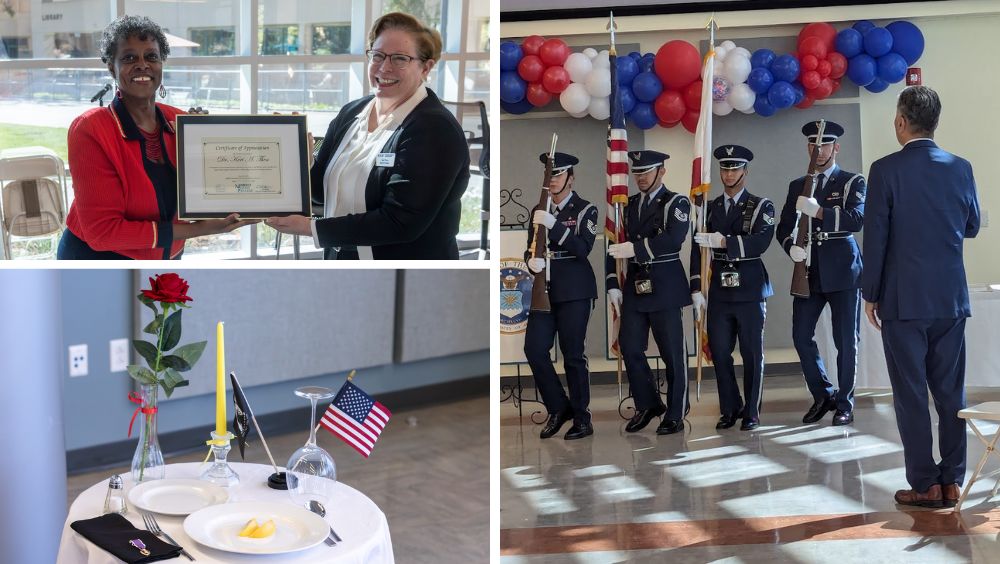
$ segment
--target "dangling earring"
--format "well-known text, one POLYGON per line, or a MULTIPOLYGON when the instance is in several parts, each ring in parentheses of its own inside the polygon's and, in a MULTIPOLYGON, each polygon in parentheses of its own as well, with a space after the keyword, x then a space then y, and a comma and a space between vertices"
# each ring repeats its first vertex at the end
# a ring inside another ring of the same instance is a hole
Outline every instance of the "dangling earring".
POLYGON ((167 94, 166 88, 162 82, 158 90, 159 95, 161 98, 165 98, 167 94))

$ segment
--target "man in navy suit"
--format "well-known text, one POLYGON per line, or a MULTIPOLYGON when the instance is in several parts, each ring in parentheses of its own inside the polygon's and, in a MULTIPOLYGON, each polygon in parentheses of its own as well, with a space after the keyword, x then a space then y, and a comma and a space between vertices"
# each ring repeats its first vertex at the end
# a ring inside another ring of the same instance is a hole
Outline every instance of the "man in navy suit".
POLYGON ((964 325, 971 312, 963 258, 963 239, 977 236, 980 225, 980 213, 971 163, 938 147, 932 139, 942 110, 938 94, 926 86, 906 87, 899 95, 894 123, 897 140, 904 148, 871 164, 863 244, 865 264, 862 276, 862 294, 868 319, 882 334, 897 423, 904 451, 906 478, 912 489, 896 491, 896 504, 928 507, 955 506, 964 479, 966 458, 966 426, 957 413, 965 406, 964 386, 965 366, 964 325), (940 462, 935 464, 927 393, 929 387, 937 411, 940 462))
POLYGON ((759 413, 761 408, 764 360, 763 333, 766 314, 766 298, 773 294, 768 275, 761 258, 773 239, 776 209, 770 200, 749 193, 746 188, 749 165, 754 155, 749 149, 736 145, 724 145, 713 151, 720 167, 720 178, 724 186, 724 193, 708 204, 706 231, 695 234, 691 252, 691 275, 690 288, 696 316, 701 317, 706 301, 700 290, 702 272, 699 247, 708 248, 712 255, 711 272, 707 310, 708 343, 714 364, 719 396, 721 416, 715 428, 725 429, 733 426, 737 418, 742 417, 741 430, 753 430, 759 426, 759 413), (732 353, 738 340, 743 361, 744 401, 736 381, 732 353))
POLYGON ((807 386, 814 400, 813 404, 802 419, 803 423, 816 423, 828 412, 835 410, 833 425, 846 425, 853 421, 853 403, 859 334, 861 253, 853 234, 862 228, 866 187, 862 174, 845 171, 836 164, 836 156, 840 148, 838 140, 844 131, 841 125, 829 121, 825 122, 823 140, 817 141, 820 121, 811 121, 803 126, 802 132, 807 138, 807 151, 810 156, 818 146, 817 173, 813 196, 803 196, 804 183, 813 179, 807 175, 789 183, 787 196, 776 231, 776 238, 794 263, 806 261, 809 286, 809 297, 794 296, 793 301, 792 335, 807 386), (834 342, 837 349, 838 386, 836 390, 828 378, 814 338, 817 322, 827 303, 830 307, 834 342), (808 217, 808 231, 805 248, 795 245, 793 233, 797 223, 797 211, 808 217))
MULTIPOLYGON (((544 225, 548 230, 548 239, 537 243, 546 246, 550 257, 550 312, 530 311, 526 330, 524 351, 549 417, 539 436, 544 439, 555 435, 566 421, 575 422, 564 437, 567 441, 593 435, 590 411, 589 369, 585 349, 586 329, 597 294, 595 274, 587 258, 594 244, 598 227, 598 208, 572 191, 573 168, 579 161, 575 156, 556 152, 549 189, 552 201, 552 210, 534 208, 527 249, 531 248, 536 225, 544 225), (563 357, 569 396, 565 392, 557 377, 550 355, 557 332, 563 357)), ((535 274, 546 268, 545 258, 530 258, 526 250, 525 257, 528 268, 535 274)), ((548 154, 544 152, 539 158, 543 163, 547 162, 548 154)))
POLYGON ((653 150, 629 152, 632 173, 640 193, 631 196, 625 209, 626 241, 609 246, 606 262, 606 277, 609 300, 621 318, 619 342, 635 406, 635 414, 625 428, 626 432, 636 432, 646 427, 653 418, 664 415, 656 434, 674 434, 684 429, 683 417, 688 403, 687 370, 681 309, 691 303, 687 280, 680 258, 680 249, 689 232, 690 199, 667 189, 662 181, 666 171, 665 162, 670 156, 653 150), (667 367, 667 406, 662 402, 646 357, 650 330, 667 367), (628 260, 624 288, 619 288, 615 259, 628 260))

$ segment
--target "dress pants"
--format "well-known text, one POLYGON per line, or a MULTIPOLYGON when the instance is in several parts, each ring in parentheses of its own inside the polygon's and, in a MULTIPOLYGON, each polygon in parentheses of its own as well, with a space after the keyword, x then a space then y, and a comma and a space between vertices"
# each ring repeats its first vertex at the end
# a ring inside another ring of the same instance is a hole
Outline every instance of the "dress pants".
POLYGON ((588 299, 554 303, 550 312, 530 311, 525 337, 524 351, 538 390, 549 414, 557 413, 571 409, 576 424, 589 424, 591 417, 588 409, 590 397, 589 368, 585 351, 586 331, 594 300, 588 299), (550 353, 557 334, 562 355, 569 393, 568 397, 560 382, 551 360, 550 353))
POLYGON ((792 332, 794 345, 798 354, 807 386, 815 401, 835 398, 839 410, 852 411, 856 375, 860 312, 860 290, 853 289, 824 293, 813 289, 808 298, 797 297, 793 298, 792 332), (814 337, 817 323, 826 304, 830 304, 833 338, 837 351, 838 388, 834 388, 828 377, 814 337))
POLYGON ((666 420, 681 420, 688 402, 686 358, 684 351, 684 337, 683 324, 680 307, 650 312, 639 312, 625 304, 622 309, 619 342, 636 410, 650 410, 661 404, 654 378, 646 357, 648 337, 651 332, 667 368, 667 383, 668 387, 666 420))
POLYGON ((762 400, 762 383, 764 363, 763 334, 766 315, 766 302, 725 302, 709 299, 707 315, 708 344, 714 364, 720 403, 720 410, 723 415, 739 414, 742 407, 744 418, 759 417, 762 400), (736 381, 732 354, 738 341, 743 362, 743 390, 746 400, 745 405, 736 381))

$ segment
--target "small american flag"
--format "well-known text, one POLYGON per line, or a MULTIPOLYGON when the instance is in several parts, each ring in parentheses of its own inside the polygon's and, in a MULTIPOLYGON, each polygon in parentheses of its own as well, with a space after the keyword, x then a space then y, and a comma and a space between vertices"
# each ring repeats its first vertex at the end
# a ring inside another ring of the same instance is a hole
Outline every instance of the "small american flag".
POLYGON ((370 455, 375 444, 392 413, 386 408, 348 380, 339 391, 321 419, 320 424, 334 435, 340 438, 366 458, 370 455))

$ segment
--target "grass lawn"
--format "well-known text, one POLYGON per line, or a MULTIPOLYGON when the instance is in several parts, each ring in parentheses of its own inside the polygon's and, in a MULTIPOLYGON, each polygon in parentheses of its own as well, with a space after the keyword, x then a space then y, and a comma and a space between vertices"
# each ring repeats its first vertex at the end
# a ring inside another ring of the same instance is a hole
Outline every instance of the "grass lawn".
POLYGON ((68 160, 67 149, 67 128, 31 126, 0 123, 0 149, 30 146, 42 146, 54 150, 63 160, 65 164, 68 160))

